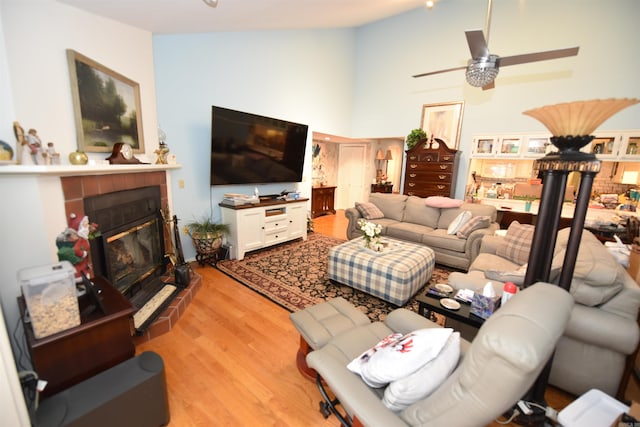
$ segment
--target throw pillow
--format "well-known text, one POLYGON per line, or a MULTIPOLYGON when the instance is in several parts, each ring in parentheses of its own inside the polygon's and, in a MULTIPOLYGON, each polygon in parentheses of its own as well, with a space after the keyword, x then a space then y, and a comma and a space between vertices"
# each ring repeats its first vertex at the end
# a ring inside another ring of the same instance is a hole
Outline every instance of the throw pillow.
POLYGON ((509 226, 503 241, 496 249, 496 255, 507 259, 519 265, 526 264, 528 260, 535 228, 533 225, 525 224, 521 224, 517 221, 513 221, 509 226))
POLYGON ((393 381, 411 374, 438 355, 453 332, 452 328, 428 328, 418 330, 399 337, 388 337, 350 363, 347 367, 353 372, 360 374, 364 382, 371 387, 380 388, 393 381))
POLYGON ((477 216, 473 217, 459 228, 456 234, 458 238, 467 239, 472 232, 476 230, 486 228, 490 226, 491 222, 491 218, 488 216, 477 216))
POLYGON ((425 199, 425 205, 427 206, 439 208, 453 208, 460 207, 464 202, 463 200, 448 198, 450 197, 436 196, 430 196, 425 199))
POLYGON ((453 371, 457 365, 460 354, 460 332, 454 332, 449 337, 444 347, 435 359, 433 359, 420 368, 415 372, 401 379, 391 382, 384 392, 383 403, 385 406, 393 411, 401 411, 417 401, 427 397, 436 390, 453 371))
POLYGON ((452 235, 456 234, 459 229, 471 219, 472 215, 471 211, 462 211, 449 225, 448 230, 448 234, 452 235))
POLYGON ((364 218, 368 220, 384 218, 384 214, 375 204, 368 202, 360 203, 356 201, 355 206, 356 208, 364 218))

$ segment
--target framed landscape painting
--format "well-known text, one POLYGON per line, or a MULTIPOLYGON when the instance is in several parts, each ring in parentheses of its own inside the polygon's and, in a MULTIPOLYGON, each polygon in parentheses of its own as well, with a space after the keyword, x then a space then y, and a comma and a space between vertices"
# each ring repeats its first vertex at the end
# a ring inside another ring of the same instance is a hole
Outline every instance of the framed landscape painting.
POLYGON ((458 148, 463 112, 464 101, 453 102, 434 104, 427 104, 423 105, 421 127, 426 133, 428 138, 434 137, 442 139, 449 148, 456 149, 458 148))
POLYGON ((135 153, 144 153, 144 146, 141 117, 139 84, 83 55, 73 50, 67 49, 67 56, 69 67, 78 145, 79 151, 92 152, 111 152, 114 144, 120 142, 129 143, 135 153))

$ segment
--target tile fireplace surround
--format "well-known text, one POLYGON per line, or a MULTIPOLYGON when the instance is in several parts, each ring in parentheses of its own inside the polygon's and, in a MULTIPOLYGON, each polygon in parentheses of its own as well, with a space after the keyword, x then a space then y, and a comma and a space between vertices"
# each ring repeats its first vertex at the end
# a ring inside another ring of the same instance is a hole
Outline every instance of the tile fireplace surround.
MULTIPOLYGON (((34 166, 6 166, 0 169, 3 175, 37 176, 48 182, 53 178, 59 178, 64 209, 64 217, 68 218, 71 213, 78 215, 84 215, 84 198, 118 191, 156 185, 160 187, 161 203, 163 207, 168 206, 168 182, 170 182, 170 170, 179 168, 179 165, 156 165, 110 166, 62 166, 56 167, 34 166)), ((191 284, 178 295, 165 310, 153 323, 142 336, 135 337, 136 342, 146 341, 169 331, 174 326, 201 286, 201 277, 196 274, 192 274, 191 284)), ((56 217, 63 213, 54 213, 56 217)), ((165 234, 165 240, 171 238, 165 234)))

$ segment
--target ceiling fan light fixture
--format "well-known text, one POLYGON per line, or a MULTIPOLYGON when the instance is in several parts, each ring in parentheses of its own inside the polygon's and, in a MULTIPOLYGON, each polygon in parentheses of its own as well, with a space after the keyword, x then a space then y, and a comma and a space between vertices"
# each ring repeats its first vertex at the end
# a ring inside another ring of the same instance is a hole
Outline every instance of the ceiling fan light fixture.
POLYGON ((213 8, 217 7, 218 3, 218 0, 203 0, 204 3, 208 6, 213 8))
POLYGON ((483 87, 493 82, 498 74, 499 70, 497 63, 498 56, 494 55, 491 55, 487 58, 473 59, 469 61, 466 71, 466 80, 471 86, 478 87, 483 87))

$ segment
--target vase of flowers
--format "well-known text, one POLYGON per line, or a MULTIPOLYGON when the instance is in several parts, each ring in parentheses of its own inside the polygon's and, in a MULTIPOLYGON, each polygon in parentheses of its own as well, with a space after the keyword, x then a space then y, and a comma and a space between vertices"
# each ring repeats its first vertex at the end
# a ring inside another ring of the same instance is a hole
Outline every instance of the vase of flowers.
POLYGON ((365 248, 373 250, 378 252, 382 251, 383 246, 380 240, 380 234, 382 230, 382 226, 379 224, 375 224, 364 219, 361 219, 357 221, 361 231, 364 233, 363 236, 365 244, 365 248))

